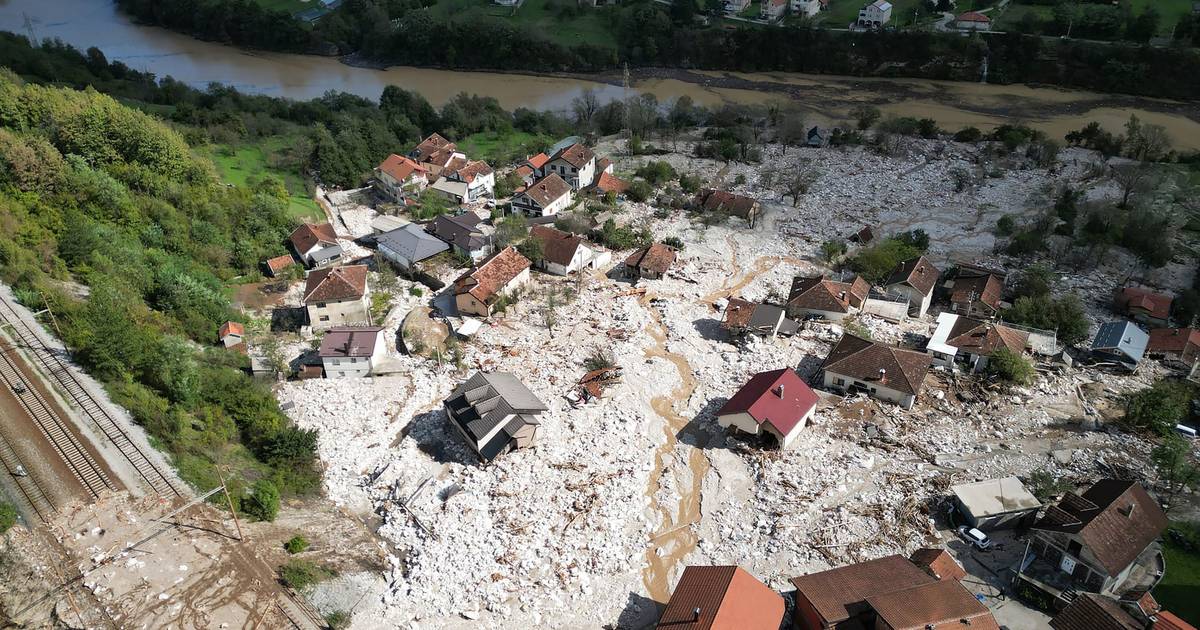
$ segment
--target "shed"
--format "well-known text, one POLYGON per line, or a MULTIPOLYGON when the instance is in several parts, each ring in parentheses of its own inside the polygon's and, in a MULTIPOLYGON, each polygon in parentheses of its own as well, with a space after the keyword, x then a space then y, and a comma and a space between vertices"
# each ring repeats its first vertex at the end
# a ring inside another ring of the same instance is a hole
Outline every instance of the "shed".
POLYGON ((1018 478, 1012 476, 1003 478, 956 485, 950 489, 964 517, 972 527, 985 531, 1014 527, 1023 522, 1032 522, 1041 506, 1040 501, 1026 489, 1018 478))

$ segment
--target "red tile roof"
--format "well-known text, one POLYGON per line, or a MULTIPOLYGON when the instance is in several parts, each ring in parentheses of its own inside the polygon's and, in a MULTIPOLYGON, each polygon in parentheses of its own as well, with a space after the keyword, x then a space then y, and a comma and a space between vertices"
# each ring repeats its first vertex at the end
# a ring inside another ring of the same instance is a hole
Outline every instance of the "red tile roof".
POLYGON ((1055 630, 1143 630, 1143 625, 1112 599, 1099 595, 1085 592, 1078 595, 1075 600, 1051 619, 1049 625, 1055 630))
POLYGON ((1018 355, 1025 351, 1029 334, 1000 324, 959 316, 952 327, 946 341, 948 345, 976 355, 990 355, 1002 347, 1018 355))
POLYGON ((463 166, 455 171, 456 176, 462 181, 470 183, 478 176, 484 176, 493 173, 493 169, 485 162, 478 159, 473 161, 469 161, 463 166))
POLYGON ((724 211, 743 218, 749 218, 758 206, 758 202, 751 198, 721 190, 703 189, 696 197, 696 203, 706 210, 713 211, 724 211))
POLYGON ((1051 507, 1034 526, 1035 529, 1066 533, 1077 536, 1110 576, 1116 576, 1133 562, 1142 551, 1167 528, 1167 518, 1162 509, 1137 481, 1105 479, 1098 482, 1081 495, 1068 493, 1059 504, 1051 507))
POLYGON ((294 259, 291 254, 287 254, 271 258, 266 261, 266 266, 272 275, 276 275, 284 269, 295 263, 294 259))
POLYGON ((529 158, 526 162, 534 169, 539 169, 549 161, 549 157, 544 153, 540 153, 529 158))
POLYGON ((1144 312, 1153 318, 1165 320, 1169 318, 1171 306, 1173 300, 1171 296, 1156 293, 1140 287, 1125 287, 1117 292, 1114 297, 1114 301, 1118 310, 1131 315, 1135 310, 1144 312))
POLYGON ((365 295, 368 268, 364 265, 352 265, 315 270, 308 274, 306 282, 303 299, 304 303, 358 299, 365 295))
POLYGON ((526 165, 521 165, 516 168, 515 171, 516 174, 523 179, 530 176, 534 173, 534 168, 530 166, 526 165))
POLYGON ((432 133, 415 148, 412 155, 417 160, 421 162, 428 162, 439 157, 445 156, 448 153, 453 153, 456 149, 456 145, 437 133, 432 133))
POLYGON ((756 374, 723 405, 716 416, 747 413, 760 425, 769 423, 781 436, 786 436, 796 429, 800 422, 817 405, 818 397, 791 367, 756 374))
POLYGON ((967 576, 965 571, 944 548, 922 548, 913 552, 910 556, 910 561, 929 572, 936 579, 959 580, 967 576))
POLYGON ((931 365, 931 358, 923 353, 894 347, 864 339, 845 333, 831 351, 822 365, 822 369, 869 383, 877 383, 892 390, 915 395, 920 393, 924 379, 931 365))
POLYGON ((754 303, 738 298, 730 298, 724 312, 724 316, 722 324, 724 328, 737 330, 747 328, 756 307, 754 303))
POLYGON ((1170 354, 1182 356, 1190 349, 1193 354, 1200 348, 1200 329, 1190 328, 1158 328, 1150 331, 1147 349, 1150 353, 1170 354))
POLYGON ((337 245, 337 236, 332 225, 327 223, 319 224, 303 224, 290 234, 290 240, 297 252, 302 255, 318 244, 337 245))
POLYGON ((606 172, 601 172, 595 184, 596 189, 602 192, 613 192, 619 194, 625 192, 629 187, 628 183, 606 172))
POLYGON ((660 275, 664 274, 676 260, 676 253, 673 248, 659 243, 655 243, 636 251, 627 258, 624 263, 626 266, 641 269, 645 269, 660 275))
POLYGON ((785 603, 782 597, 745 571, 735 566, 688 566, 684 571, 657 625, 660 630, 777 630, 783 619, 785 603))
POLYGON ((990 23, 990 18, 984 14, 974 11, 970 11, 959 15, 957 18, 958 21, 985 23, 990 23))
POLYGON ((798 577, 791 579, 797 590, 798 606, 804 599, 810 604, 822 621, 830 625, 850 619, 868 610, 867 599, 876 596, 936 581, 901 555, 892 555, 873 560, 798 577))
POLYGON ((531 185, 519 194, 527 197, 536 202, 538 206, 545 208, 565 195, 570 194, 571 186, 557 174, 551 173, 531 185))
POLYGON ((409 158, 394 154, 390 154, 378 167, 380 171, 387 174, 394 179, 400 182, 406 181, 409 177, 415 173, 427 173, 428 171, 425 167, 409 158))
POLYGON ((835 281, 819 277, 806 278, 797 276, 793 280, 787 303, 788 307, 840 313, 849 313, 851 307, 860 307, 869 294, 870 288, 869 284, 859 276, 850 283, 835 281))
POLYGON ((1176 615, 1168 611, 1161 611, 1156 614, 1156 622, 1153 627, 1153 630, 1196 630, 1195 626, 1183 620, 1176 615))
POLYGON ((546 261, 565 266, 569 265, 573 259, 579 247, 585 241, 582 237, 555 229, 549 226, 535 225, 530 229, 530 238, 535 238, 542 243, 543 257, 546 261))
POLYGON ((223 338, 231 334, 240 336, 244 336, 245 331, 244 326, 242 323, 231 321, 227 321, 220 326, 219 333, 219 338, 223 338))
POLYGON ((930 295, 940 275, 939 270, 929 262, 924 255, 919 257, 900 263, 892 273, 885 283, 886 285, 899 284, 906 284, 916 289, 923 295, 930 295))
POLYGON ((579 143, 576 143, 562 149, 550 158, 551 161, 561 159, 577 169, 582 168, 595 157, 594 151, 579 143))
POLYGON ((482 304, 493 304, 503 289, 524 270, 530 268, 531 262, 510 245, 491 257, 476 268, 462 275, 454 282, 455 294, 468 293, 482 304))
POLYGON ((949 630, 953 628, 976 630, 999 630, 999 626, 987 607, 977 600, 971 592, 957 580, 943 580, 869 597, 867 602, 885 624, 877 627, 886 627, 892 630, 949 630))

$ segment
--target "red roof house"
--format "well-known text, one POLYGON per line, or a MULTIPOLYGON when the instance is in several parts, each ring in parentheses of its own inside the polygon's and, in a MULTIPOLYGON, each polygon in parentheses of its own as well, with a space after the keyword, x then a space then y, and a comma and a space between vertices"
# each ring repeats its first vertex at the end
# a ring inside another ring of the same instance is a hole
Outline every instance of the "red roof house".
POLYGON ((773 437, 782 448, 787 448, 812 416, 816 408, 817 396, 799 376, 790 367, 756 374, 717 412, 717 423, 726 428, 733 427, 741 431, 756 435, 765 432, 773 437))
POLYGON ((966 577, 966 572, 944 548, 922 548, 913 552, 910 556, 910 561, 924 570, 933 577, 940 580, 960 580, 966 577))
POLYGON ((783 598, 747 572, 736 566, 688 566, 684 571, 657 625, 659 630, 778 630, 786 610, 783 598))
POLYGON ((219 333, 219 339, 225 347, 230 347, 235 346, 242 342, 245 334, 244 324, 233 321, 227 321, 220 326, 219 333))
POLYGON ((1179 361, 1189 365, 1195 364, 1200 357, 1200 329, 1190 328, 1158 328, 1150 331, 1146 354, 1153 356, 1159 356, 1179 361))
POLYGON ((1169 319, 1173 298, 1168 295, 1159 294, 1140 287, 1126 287, 1117 291, 1114 296, 1114 307, 1116 311, 1142 323, 1159 326, 1166 326, 1169 319))

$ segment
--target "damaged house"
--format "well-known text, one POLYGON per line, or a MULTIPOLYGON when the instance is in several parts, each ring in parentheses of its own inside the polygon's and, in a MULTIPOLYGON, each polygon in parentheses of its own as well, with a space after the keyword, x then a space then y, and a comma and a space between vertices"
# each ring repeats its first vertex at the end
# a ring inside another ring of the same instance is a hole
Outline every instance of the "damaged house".
POLYGON ((740 336, 748 334, 770 337, 778 335, 791 336, 797 333, 800 327, 799 323, 787 317, 784 308, 775 305, 763 303, 757 304, 738 298, 730 298, 724 311, 722 326, 731 336, 740 336))
POLYGON ((943 312, 938 315, 936 327, 926 347, 926 351, 932 356, 934 364, 953 369, 963 366, 970 372, 981 372, 986 369, 989 359, 995 352, 1004 349, 1018 355, 1024 352, 1029 340, 1028 333, 997 323, 975 319, 953 313, 943 312))
POLYGON ((1115 292, 1113 302, 1114 310, 1118 313, 1126 316, 1135 321, 1151 326, 1164 327, 1168 325, 1173 301, 1171 296, 1158 293, 1139 287, 1125 287, 1115 292))
POLYGON ((723 405, 716 415, 717 423, 725 429, 731 428, 753 435, 766 434, 772 436, 779 447, 787 450, 814 414, 818 400, 817 396, 791 367, 756 374, 723 405))
POLYGON ((787 315, 794 319, 802 319, 808 317, 817 317, 831 321, 840 321, 849 315, 859 312, 863 307, 870 292, 870 286, 863 278, 855 276, 850 282, 836 281, 821 277, 803 277, 797 276, 793 280, 786 305, 787 315))
POLYGON ((456 388, 443 403, 449 419, 484 463, 490 463, 499 455, 514 449, 531 447, 535 442, 539 425, 538 416, 549 409, 514 374, 501 372, 489 373, 477 372, 456 388))
POLYGON ((952 311, 966 317, 983 318, 991 318, 996 316, 1004 305, 1002 301, 1006 275, 972 265, 960 264, 955 271, 954 277, 945 283, 949 296, 952 311))
POLYGON ((887 294, 907 300, 909 304, 910 315, 918 317, 922 316, 927 312, 932 300, 933 292, 941 273, 924 255, 901 263, 891 272, 883 286, 887 294))
POLYGON ((1144 356, 1149 342, 1149 335, 1135 324, 1129 321, 1108 322, 1101 325, 1091 345, 1091 353, 1094 359, 1101 361, 1115 362, 1131 370, 1135 369, 1144 356))
POLYGON ((747 222, 750 227, 754 227, 762 215, 761 204, 756 200, 749 197, 715 189, 703 189, 697 194, 692 203, 693 207, 710 213, 722 213, 741 218, 747 222))
POLYGON ((460 314, 475 315, 489 318, 502 297, 510 295, 529 282, 531 262, 511 246, 506 248, 458 278, 453 285, 456 306, 460 314))
POLYGON ((633 279, 661 279, 676 261, 676 249, 660 243, 653 243, 634 252, 624 262, 624 268, 626 276, 633 279))
POLYGON ((929 356, 919 352, 895 347, 865 339, 845 333, 832 349, 822 365, 823 383, 826 388, 851 395, 857 393, 867 393, 870 397, 894 403, 908 410, 912 407, 923 386, 923 382, 930 368, 931 360, 929 356))

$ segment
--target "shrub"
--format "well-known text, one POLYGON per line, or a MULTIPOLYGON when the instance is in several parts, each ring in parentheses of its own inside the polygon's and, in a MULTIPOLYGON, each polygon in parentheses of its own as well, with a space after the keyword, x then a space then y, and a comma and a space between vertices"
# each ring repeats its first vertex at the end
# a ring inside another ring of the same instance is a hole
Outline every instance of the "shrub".
POLYGON ((996 231, 997 235, 1002 236, 1008 236, 1012 234, 1015 228, 1015 220, 1012 215, 1005 214, 997 220, 996 231))
POLYGON ((259 521, 273 521, 278 514, 280 506, 280 497, 279 490, 273 482, 267 479, 261 479, 254 483, 251 495, 243 498, 241 504, 243 512, 259 521))
MULTIPOLYGON (((881 283, 895 267, 902 262, 916 257, 922 254, 922 250, 906 240, 913 240, 892 237, 857 252, 855 256, 849 260, 849 267, 854 271, 862 275, 869 281, 873 283, 881 283)), ((927 245, 927 235, 925 239, 927 245)))
POLYGON ((679 177, 680 188, 687 193, 693 193, 699 190, 702 186, 703 182, 698 176, 690 174, 684 174, 679 177))
POLYGON ((584 360, 585 367, 588 371, 592 371, 616 366, 613 356, 609 352, 602 350, 597 350, 584 360))
POLYGON ((423 296, 423 289, 417 286, 413 286, 408 289, 409 294, 414 297, 419 297, 423 296))
POLYGON ((856 321, 850 321, 845 323, 843 327, 846 334, 850 334, 865 339, 871 339, 872 337, 870 330, 860 323, 856 321))
POLYGON ((847 250, 847 246, 845 242, 841 240, 830 240, 822 243, 821 248, 823 258, 829 263, 845 254, 847 250))
POLYGON ((685 245, 683 241, 679 237, 675 236, 670 236, 662 239, 662 243, 675 249, 681 251, 684 249, 685 245))
POLYGON ((1012 351, 1006 348, 1001 348, 990 356, 987 367, 988 373, 1010 383, 1022 385, 1027 385, 1032 382, 1036 373, 1034 366, 1031 360, 1021 354, 1012 351))
POLYGON ((632 183, 626 191, 627 196, 632 200, 636 202, 643 202, 647 200, 653 192, 651 185, 647 182, 643 180, 637 180, 632 183))
POLYGON ((636 170, 635 175, 644 179, 652 185, 656 186, 676 178, 677 174, 673 167, 667 161, 651 161, 636 170))
POLYGON ((0 533, 5 533, 16 524, 18 514, 16 508, 13 504, 6 502, 0 502, 0 533))
POLYGON ((1077 345, 1088 338, 1089 322, 1077 297, 1072 294, 1054 300, 1048 295, 1020 296, 1014 303, 1013 307, 1005 311, 1003 316, 1006 321, 1036 328, 1056 331, 1058 340, 1066 345, 1077 345))
POLYGON ((1127 396, 1125 422, 1134 428, 1152 431, 1161 435, 1170 435, 1176 425, 1188 416, 1190 402, 1194 392, 1194 387, 1181 381, 1160 380, 1148 388, 1136 392, 1127 396))
POLYGON ((331 630, 343 630, 350 627, 351 615, 345 611, 338 610, 329 613, 325 616, 325 620, 328 626, 331 630))
POLYGON ((961 129, 955 133, 953 139, 958 142, 969 143, 978 142, 983 136, 982 132, 977 127, 969 126, 961 129))
POLYGON ((1044 470, 1032 472, 1027 483, 1031 493, 1041 501, 1045 502, 1055 496, 1060 495, 1067 491, 1072 489, 1071 483, 1065 479, 1058 477, 1044 470))
POLYGON ((298 591, 302 591, 323 581, 334 577, 336 573, 307 560, 293 558, 279 568, 279 575, 282 582, 286 585, 298 591))
POLYGON ((285 550, 290 554, 297 554, 306 551, 310 545, 308 541, 304 537, 297 535, 289 539, 284 546, 285 550))

